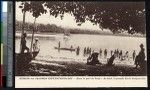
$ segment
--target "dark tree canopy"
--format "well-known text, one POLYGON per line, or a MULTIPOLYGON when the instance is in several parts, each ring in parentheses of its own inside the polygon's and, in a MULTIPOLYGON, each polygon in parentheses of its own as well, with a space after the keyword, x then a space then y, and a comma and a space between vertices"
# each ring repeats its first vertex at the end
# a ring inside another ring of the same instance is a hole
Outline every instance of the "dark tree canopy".
POLYGON ((27 2, 22 2, 20 6, 18 7, 21 8, 22 8, 22 12, 26 11, 25 12, 27 11, 33 14, 31 15, 36 18, 37 18, 41 15, 47 12, 48 11, 44 8, 43 4, 45 3, 41 1, 36 2, 38 1, 31 1, 29 2, 25 1, 27 2))
POLYGON ((144 2, 72 2, 50 1, 40 2, 35 1, 32 1, 28 2, 22 2, 21 7, 23 11, 27 11, 31 12, 34 17, 37 17, 47 12, 46 10, 49 10, 50 14, 51 15, 56 17, 60 16, 63 20, 63 16, 65 13, 69 13, 74 16, 76 21, 79 26, 87 20, 91 21, 93 24, 94 25, 99 25, 100 28, 105 29, 109 29, 114 33, 120 33, 126 31, 130 34, 138 33, 145 34, 146 29, 145 28, 145 6, 144 2), (48 9, 45 9, 46 8, 48 9))

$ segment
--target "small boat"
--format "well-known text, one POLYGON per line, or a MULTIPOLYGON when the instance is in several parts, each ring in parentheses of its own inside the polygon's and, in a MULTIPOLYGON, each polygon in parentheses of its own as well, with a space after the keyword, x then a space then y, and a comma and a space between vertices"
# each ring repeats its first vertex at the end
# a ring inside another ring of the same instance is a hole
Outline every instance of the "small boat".
POLYGON ((30 52, 26 53, 28 52, 24 53, 16 53, 16 62, 21 62, 22 64, 31 62, 32 58, 32 56, 30 52))
POLYGON ((55 49, 62 50, 75 51, 75 49, 71 48, 67 48, 63 47, 65 48, 59 47, 61 48, 57 47, 54 47, 55 49))
POLYGON ((31 52, 27 52, 25 53, 18 53, 14 54, 17 56, 15 56, 16 60, 16 63, 17 67, 22 68, 29 65, 29 63, 34 59, 32 58, 36 58, 31 55, 35 52, 29 53, 31 52))

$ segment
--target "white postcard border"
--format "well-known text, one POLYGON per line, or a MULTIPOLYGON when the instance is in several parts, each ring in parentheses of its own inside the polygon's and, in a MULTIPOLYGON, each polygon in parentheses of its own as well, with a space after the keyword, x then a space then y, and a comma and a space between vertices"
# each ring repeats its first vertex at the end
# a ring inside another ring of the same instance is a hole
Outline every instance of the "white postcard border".
POLYGON ((72 87, 147 87, 147 76, 16 76, 15 79, 15 87, 18 88, 49 88, 60 88, 67 87, 65 88, 72 87))

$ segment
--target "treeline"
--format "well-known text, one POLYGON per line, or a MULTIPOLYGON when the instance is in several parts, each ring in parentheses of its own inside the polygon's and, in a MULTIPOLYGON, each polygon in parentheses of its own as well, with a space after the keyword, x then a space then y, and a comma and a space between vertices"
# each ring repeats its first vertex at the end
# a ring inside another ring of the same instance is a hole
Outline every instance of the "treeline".
MULTIPOLYGON (((70 32, 70 34, 109 34, 104 32, 103 32, 99 30, 100 31, 94 30, 85 30, 81 29, 83 30, 79 29, 66 29, 60 26, 58 26, 54 24, 45 24, 47 25, 43 24, 37 24, 36 23, 35 28, 32 26, 34 26, 33 23, 28 23, 30 22, 26 23, 25 22, 24 29, 26 31, 31 32, 33 29, 33 27, 35 32, 35 33, 40 32, 56 33, 65 33, 66 30, 70 32)), ((22 22, 20 21, 16 21, 16 31, 21 31, 22 29, 22 22)))
MULTIPOLYGON (((37 23, 35 26, 34 30, 36 34, 37 33, 43 32, 46 33, 65 33, 65 31, 69 32, 71 34, 95 34, 104 35, 108 35, 123 36, 130 36, 141 37, 145 36, 143 37, 147 36, 144 34, 136 33, 132 35, 131 35, 127 33, 118 33, 114 34, 110 32, 107 32, 99 30, 92 30, 78 29, 72 29, 64 28, 60 26, 58 26, 54 24, 48 24, 44 25, 46 24, 41 24, 37 23)), ((26 22, 24 26, 24 30, 28 32, 32 32, 33 30, 33 25, 34 27, 33 23, 26 22)), ((22 29, 22 21, 16 21, 16 31, 21 31, 22 29)))
MULTIPOLYGON (((33 23, 29 23, 29 21, 27 24, 27 21, 24 25, 24 30, 29 32, 32 31, 33 31, 33 28, 35 32, 45 32, 58 33, 63 33, 64 29, 55 25, 56 24, 50 24, 52 25, 48 24, 47 25, 41 24, 36 24, 34 28, 34 26, 33 23)), ((16 21, 16 31, 21 31, 22 29, 22 22, 20 21, 16 21)))

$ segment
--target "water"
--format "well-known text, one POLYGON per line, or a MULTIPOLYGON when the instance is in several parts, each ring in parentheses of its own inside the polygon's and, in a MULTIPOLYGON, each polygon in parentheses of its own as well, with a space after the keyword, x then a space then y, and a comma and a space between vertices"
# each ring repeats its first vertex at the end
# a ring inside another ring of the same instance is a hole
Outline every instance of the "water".
MULTIPOLYGON (((116 49, 123 50, 123 54, 125 54, 126 51, 129 51, 129 55, 130 59, 132 58, 133 49, 134 50, 135 50, 137 55, 140 50, 139 44, 143 43, 145 49, 146 50, 146 38, 140 37, 127 37, 115 36, 97 35, 76 34, 71 34, 71 36, 65 38, 63 34, 49 35, 38 35, 38 34, 34 36, 37 37, 38 37, 40 42, 40 51, 37 57, 38 58, 42 60, 69 60, 67 61, 73 60, 81 62, 86 62, 86 60, 88 56, 83 56, 83 51, 84 47, 89 47, 93 49, 91 50, 97 50, 99 51, 100 47, 102 50, 107 49, 108 51, 107 59, 108 58, 110 57, 110 50, 114 50, 116 49), (59 53, 57 49, 54 49, 55 46, 57 48, 59 40, 61 43, 61 47, 66 47, 70 48, 72 44, 73 48, 77 48, 78 45, 80 48, 80 53, 78 57, 75 52, 65 51, 61 50, 59 53)), ((20 38, 16 38, 16 51, 18 54, 20 47, 20 38)), ((28 35, 27 42, 27 46, 30 47, 31 41, 30 35, 28 35)), ((102 57, 103 58, 99 58, 101 61, 106 63, 108 61, 102 57)), ((147 52, 145 50, 145 53, 147 52)), ((130 61, 134 61, 132 60, 130 60, 130 61)), ((125 61, 124 63, 126 63, 125 61)), ((133 65, 133 62, 132 63, 133 65)))

